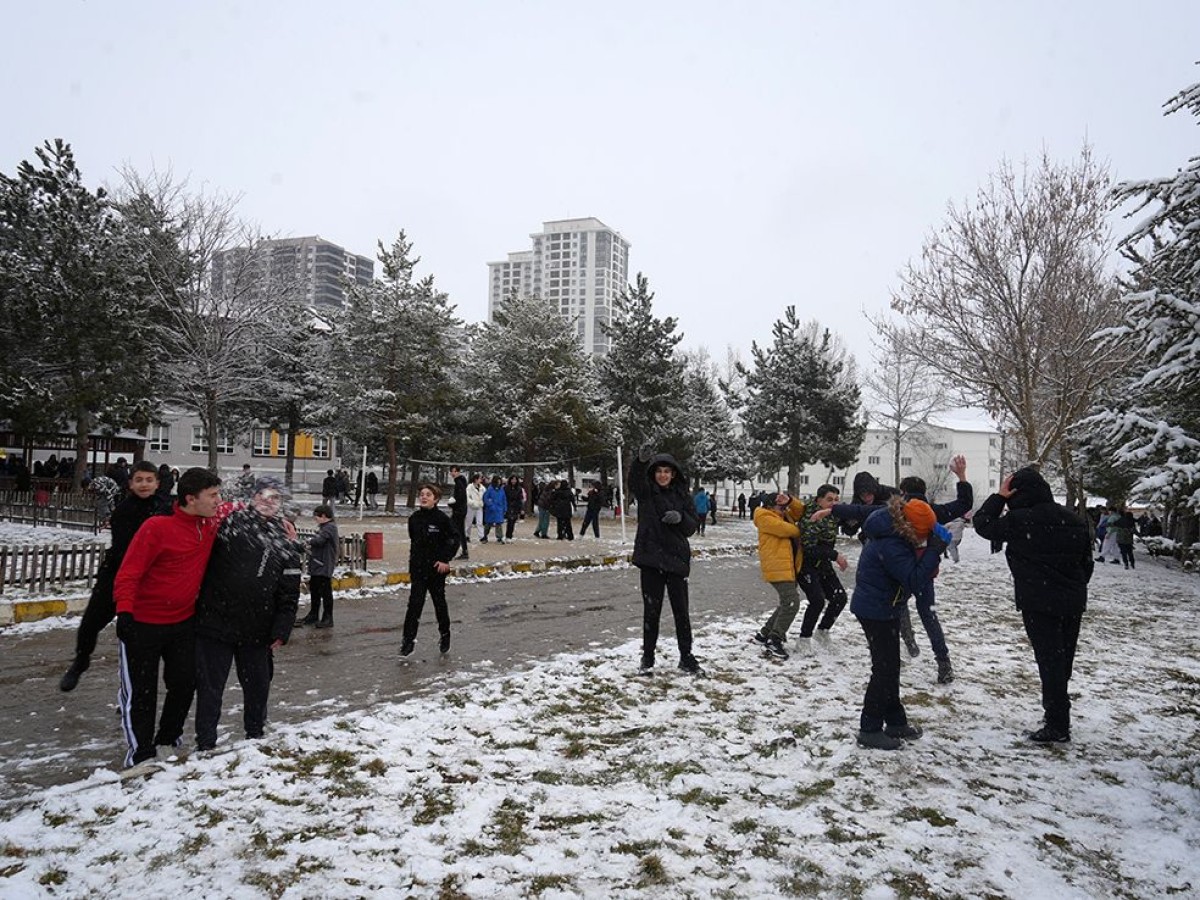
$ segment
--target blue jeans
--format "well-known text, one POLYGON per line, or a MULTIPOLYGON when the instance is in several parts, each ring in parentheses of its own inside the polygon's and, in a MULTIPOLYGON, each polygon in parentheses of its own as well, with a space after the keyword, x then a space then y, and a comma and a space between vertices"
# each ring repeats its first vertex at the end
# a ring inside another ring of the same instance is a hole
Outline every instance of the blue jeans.
POLYGON ((940 660, 949 658, 948 649, 940 621, 934 608, 935 602, 935 592, 934 583, 932 579, 921 591, 914 595, 914 599, 917 610, 930 641, 935 658, 940 660))

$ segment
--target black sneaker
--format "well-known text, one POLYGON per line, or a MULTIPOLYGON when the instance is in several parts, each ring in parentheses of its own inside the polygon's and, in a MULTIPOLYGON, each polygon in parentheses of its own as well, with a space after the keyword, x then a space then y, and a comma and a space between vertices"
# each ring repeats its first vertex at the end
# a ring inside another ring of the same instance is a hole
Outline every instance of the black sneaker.
POLYGON ((904 739, 890 736, 881 730, 875 731, 863 731, 859 730, 857 737, 858 746, 866 749, 889 750, 895 750, 904 746, 904 739))
POLYGON ((83 673, 89 667, 86 662, 81 664, 78 659, 65 672, 60 681, 60 690, 64 692, 69 692, 75 689, 83 673))
POLYGON ((955 676, 949 658, 938 659, 938 671, 937 680, 939 684, 948 684, 953 682, 955 676))
POLYGON ((643 676, 649 676, 653 674, 655 662, 652 657, 643 657, 639 666, 638 675, 643 676))
POLYGON ((450 646, 450 633, 447 632, 440 635, 439 651, 443 654, 448 653, 450 646))
POLYGON ((1048 743, 1066 743, 1070 741, 1070 735, 1069 730, 1047 726, 1043 727, 1029 734, 1028 739, 1033 742, 1045 744, 1048 743))
POLYGON ((907 651, 910 658, 917 658, 920 654, 920 648, 914 638, 911 642, 905 640, 907 651))
POLYGON ((888 737, 909 740, 914 740, 922 737, 923 731, 919 726, 908 724, 901 727, 889 727, 884 730, 884 734, 888 737))
POLYGON ((694 656, 688 655, 680 660, 678 668, 686 673, 696 675, 703 675, 703 670, 701 666, 694 656))
POLYGON ((775 659, 786 660, 789 658, 789 654, 778 639, 772 638, 766 645, 765 651, 768 656, 775 659))
POLYGON ((315 627, 318 629, 325 629, 332 628, 334 624, 332 618, 322 619, 316 623, 315 627))
POLYGON ((410 640, 404 640, 400 650, 400 655, 405 657, 409 656, 414 652, 415 646, 415 642, 410 640))
POLYGON ((760 630, 754 634, 753 639, 755 642, 765 647, 768 644, 769 638, 764 632, 760 630))

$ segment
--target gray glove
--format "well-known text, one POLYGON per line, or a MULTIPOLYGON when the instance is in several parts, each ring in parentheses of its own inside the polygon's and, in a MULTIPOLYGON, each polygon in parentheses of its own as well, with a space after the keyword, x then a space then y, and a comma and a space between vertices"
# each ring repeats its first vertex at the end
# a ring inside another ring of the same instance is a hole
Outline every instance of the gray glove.
POLYGON ((669 525, 676 525, 680 524, 682 520, 682 516, 680 512, 676 510, 668 510, 661 518, 662 523, 669 525))

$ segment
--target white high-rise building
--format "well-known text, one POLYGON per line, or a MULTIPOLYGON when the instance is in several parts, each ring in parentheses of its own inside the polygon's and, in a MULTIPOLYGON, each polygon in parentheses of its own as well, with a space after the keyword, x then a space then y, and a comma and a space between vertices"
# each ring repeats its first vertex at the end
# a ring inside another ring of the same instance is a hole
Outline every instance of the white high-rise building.
POLYGON ((614 299, 629 280, 628 257, 630 244, 616 231, 594 217, 543 222, 543 231, 531 235, 533 250, 509 253, 506 261, 489 263, 489 322, 499 302, 514 291, 520 296, 538 296, 553 303, 564 317, 573 322, 585 352, 601 355, 608 353, 609 342, 599 323, 610 323, 614 299))

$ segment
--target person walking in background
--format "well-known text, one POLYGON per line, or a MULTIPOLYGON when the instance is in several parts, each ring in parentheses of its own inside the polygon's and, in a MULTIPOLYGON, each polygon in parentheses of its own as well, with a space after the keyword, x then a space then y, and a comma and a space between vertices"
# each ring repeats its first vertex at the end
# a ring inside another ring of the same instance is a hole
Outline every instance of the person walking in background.
POLYGON ((517 475, 510 475, 504 487, 506 502, 505 520, 506 524, 505 535, 506 541, 513 538, 515 526, 523 514, 525 494, 524 489, 517 475))
POLYGON ((477 530, 478 539, 482 542, 485 536, 484 511, 484 502, 485 488, 483 482, 483 477, 481 473, 477 472, 471 475, 470 482, 467 487, 467 505, 468 513, 467 536, 465 540, 469 541, 469 535, 472 530, 477 530))
POLYGON ((134 536, 144 522, 151 517, 171 514, 170 500, 161 495, 158 473, 152 463, 142 461, 135 464, 131 474, 129 495, 116 505, 111 516, 111 543, 96 574, 95 581, 77 631, 75 658, 60 680, 60 689, 65 692, 73 691, 81 676, 90 666, 90 658, 95 650, 100 632, 117 616, 113 590, 115 577, 134 536))
MULTIPOLYGON (((158 485, 158 494, 163 499, 164 505, 168 510, 175 487, 176 475, 164 462, 157 468, 158 485)), ((135 473, 138 468, 135 465, 135 473)))
POLYGON ((379 480, 377 475, 373 470, 369 470, 365 477, 365 481, 366 503, 369 508, 376 509, 378 505, 377 500, 377 496, 379 492, 379 480))
POLYGON ((325 477, 322 482, 322 503, 332 509, 336 504, 338 493, 338 482, 333 469, 328 469, 325 477))
POLYGON ((552 480, 544 483, 539 486, 536 493, 536 501, 538 520, 534 536, 543 539, 548 539, 548 531, 550 520, 553 494, 558 482, 552 480))
POLYGON ((599 525, 600 511, 604 502, 604 496, 599 482, 593 482, 585 498, 586 504, 585 513, 580 531, 581 536, 586 535, 589 526, 593 527, 594 537, 600 538, 599 525))
POLYGON ((255 482, 249 506, 232 512, 220 526, 196 604, 196 746, 200 752, 215 748, 223 696, 231 665, 236 663, 237 679, 242 690, 243 726, 248 740, 264 736, 274 652, 288 642, 296 615, 301 575, 301 552, 294 539, 295 529, 279 514, 286 495, 281 481, 266 475, 255 482))
POLYGON ((970 511, 963 516, 958 517, 946 523, 947 528, 952 537, 952 541, 947 548, 946 553, 956 564, 960 559, 960 553, 959 548, 963 538, 966 521, 971 515, 970 511))
POLYGON ((483 494, 483 510, 484 530, 481 543, 488 543, 488 532, 494 527, 497 543, 504 544, 503 528, 507 513, 508 503, 502 480, 499 475, 495 475, 483 494))
POLYGON ((738 495, 737 501, 738 513, 739 518, 745 518, 747 511, 747 499, 745 493, 743 492, 738 495))
POLYGON ((1071 704, 1068 692, 1083 614, 1087 605, 1088 584, 1095 568, 1088 524, 1055 501, 1049 485, 1037 470, 1029 466, 1010 474, 974 515, 975 532, 991 542, 1003 544, 1013 582, 1015 603, 1021 614, 1039 671, 1044 717, 1042 726, 1027 735, 1035 743, 1063 743, 1070 740, 1071 704))
POLYGON ((556 521, 556 539, 573 541, 574 537, 572 519, 575 507, 575 494, 567 480, 561 480, 551 495, 551 511, 556 521))
POLYGON ((1136 521, 1131 513, 1126 509, 1121 509, 1115 531, 1116 541, 1125 569, 1135 569, 1134 550, 1134 541, 1137 528, 1136 521))
POLYGON ((419 623, 427 594, 432 600, 440 634, 439 650, 443 655, 450 650, 451 624, 445 592, 446 579, 450 569, 450 563, 459 545, 458 535, 449 517, 437 507, 441 492, 434 484, 422 484, 417 495, 418 508, 408 520, 408 530, 410 541, 409 571, 411 588, 403 628, 401 656, 409 656, 414 652, 419 623))
POLYGON ((295 624, 303 626, 313 625, 321 629, 333 627, 333 601, 332 578, 338 562, 340 542, 338 528, 334 520, 332 507, 326 503, 314 508, 313 515, 318 529, 308 540, 308 562, 310 609, 307 615, 295 624))
POLYGON ((1116 506, 1106 507, 1105 514, 1101 520, 1104 527, 1104 535, 1101 546, 1101 552, 1095 561, 1102 562, 1108 561, 1112 564, 1120 564, 1120 550, 1118 544, 1117 533, 1114 529, 1119 530, 1120 514, 1116 506))
POLYGON ((802 561, 799 543, 801 532, 800 522, 805 505, 784 492, 776 494, 773 506, 760 506, 754 510, 753 522, 758 532, 758 552, 762 577, 777 594, 777 605, 764 625, 754 636, 754 640, 763 647, 766 654, 776 659, 785 660, 790 657, 783 643, 799 609, 799 595, 797 587, 797 577, 802 561))
POLYGON ((466 519, 468 510, 467 497, 468 480, 458 466, 451 466, 450 473, 453 483, 453 494, 449 502, 451 510, 451 520, 459 536, 459 548, 458 559, 469 559, 466 519))
POLYGON ((638 523, 632 562, 640 570, 640 583, 643 602, 643 641, 640 674, 650 674, 654 669, 664 591, 668 597, 673 614, 680 658, 679 669, 691 674, 702 674, 701 666, 694 655, 688 595, 691 555, 689 538, 699 527, 697 512, 687 489, 687 480, 675 459, 669 454, 654 455, 644 447, 630 471, 630 491, 637 501, 638 523))
POLYGON ((717 501, 715 493, 714 491, 708 491, 709 513, 711 524, 715 526, 717 523, 717 501))
POLYGON ((702 488, 697 488, 694 494, 693 499, 694 508, 698 518, 698 530, 700 535, 704 537, 709 509, 709 494, 702 488))
POLYGON ((243 464, 242 469, 235 484, 236 493, 236 497, 241 500, 250 500, 253 495, 256 481, 256 478, 249 463, 243 464))

